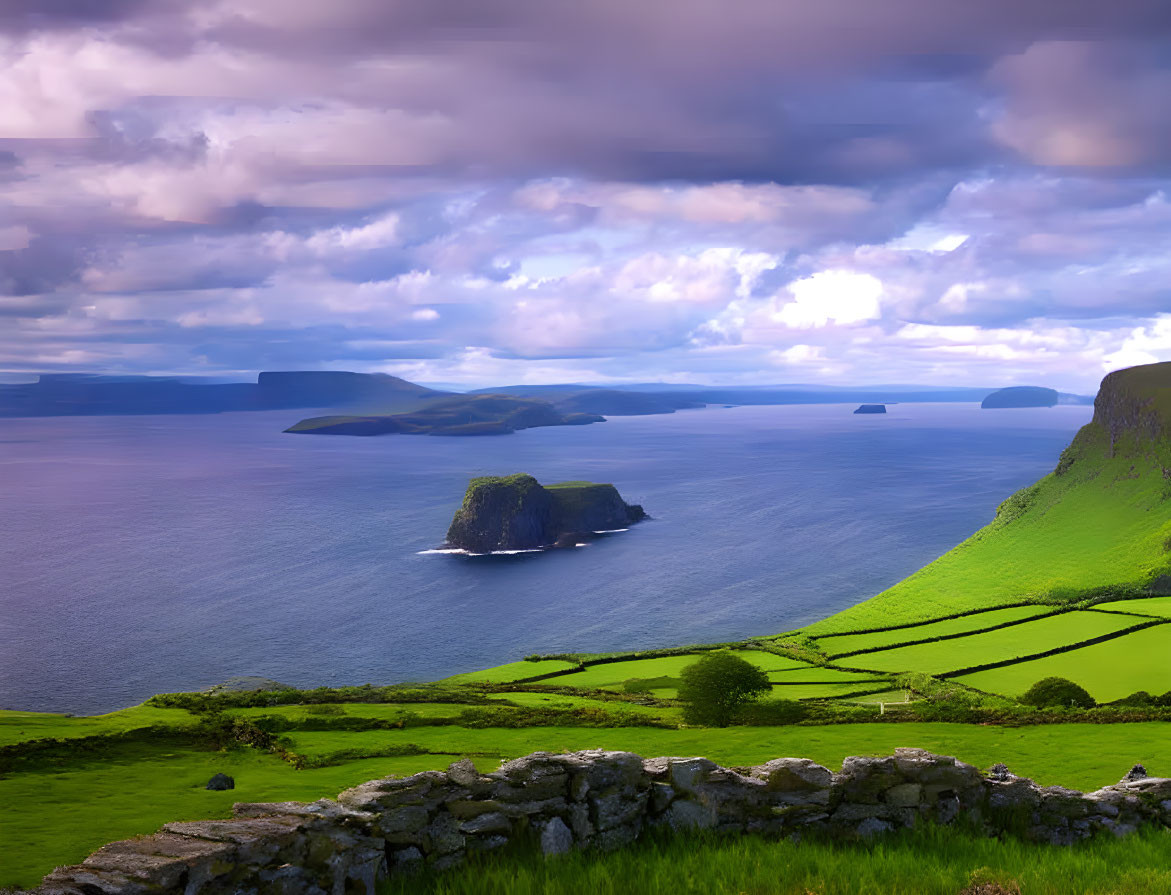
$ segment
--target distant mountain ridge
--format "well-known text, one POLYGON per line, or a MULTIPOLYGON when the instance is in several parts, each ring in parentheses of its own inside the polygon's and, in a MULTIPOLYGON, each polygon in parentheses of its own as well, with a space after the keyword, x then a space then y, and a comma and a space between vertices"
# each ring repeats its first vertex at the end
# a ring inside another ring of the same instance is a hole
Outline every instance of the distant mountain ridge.
POLYGON ((450 396, 449 392, 430 389, 387 374, 369 374, 331 371, 260 372, 256 383, 201 383, 178 377, 112 376, 81 374, 43 374, 36 383, 0 386, 0 417, 29 416, 170 414, 192 414, 340 406, 362 403, 411 403, 450 396))
MULTIPOLYGON (((115 376, 92 374, 44 374, 34 383, 0 386, 0 417, 33 416, 211 413, 304 408, 345 408, 368 416, 417 411, 430 402, 455 397, 461 393, 430 388, 388 374, 335 371, 267 371, 259 374, 256 382, 203 382, 187 377, 115 376)), ((745 405, 852 403, 980 402, 998 390, 985 388, 916 386, 704 386, 645 383, 616 387, 566 384, 504 386, 465 393, 467 397, 494 394, 547 402, 562 414, 638 415, 668 413, 712 404, 745 405)), ((1060 393, 1059 403, 1091 403, 1088 397, 1060 393)))

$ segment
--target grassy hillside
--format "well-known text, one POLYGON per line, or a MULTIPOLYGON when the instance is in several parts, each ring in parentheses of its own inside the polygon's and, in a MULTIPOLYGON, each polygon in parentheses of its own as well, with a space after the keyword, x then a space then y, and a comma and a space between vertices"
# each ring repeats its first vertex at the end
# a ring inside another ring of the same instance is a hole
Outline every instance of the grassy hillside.
POLYGON ((992 523, 937 560, 879 595, 807 628, 810 633, 821 635, 914 622, 969 610, 1025 601, 1074 601, 1099 588, 1140 589, 1171 569, 1171 457, 1171 363, 1116 372, 1104 381, 1093 421, 1080 431, 1052 474, 1005 500, 992 523))

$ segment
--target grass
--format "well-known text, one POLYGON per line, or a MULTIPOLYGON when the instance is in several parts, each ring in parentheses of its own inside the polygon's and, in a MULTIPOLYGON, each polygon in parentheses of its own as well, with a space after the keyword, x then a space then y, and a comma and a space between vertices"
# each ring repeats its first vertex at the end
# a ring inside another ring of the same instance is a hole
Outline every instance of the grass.
POLYGON ((546 683, 559 686, 590 688, 609 688, 618 689, 626 680, 665 677, 678 677, 682 669, 695 662, 699 656, 695 654, 680 655, 601 664, 589 667, 581 671, 550 679, 546 683))
POLYGON ((545 674, 573 669, 577 665, 572 662, 560 660, 541 660, 539 661, 524 661, 514 662, 488 669, 456 675, 446 679, 445 683, 462 683, 479 681, 504 683, 545 674))
POLYGON ((817 699, 832 699, 844 697, 859 692, 889 687, 889 683, 886 679, 864 683, 809 683, 779 684, 775 681, 770 695, 774 698, 794 700, 817 699))
POLYGON ((0 780, 0 855, 0 885, 33 886, 56 865, 75 863, 106 842, 152 832, 168 821, 229 817, 233 801, 315 800, 356 784, 393 773, 405 774, 444 765, 433 756, 369 759, 316 770, 296 771, 274 756, 249 750, 217 751, 195 749, 178 743, 169 749, 154 741, 129 745, 112 757, 67 759, 45 767, 8 775, 0 780), (204 790, 207 780, 218 771, 234 776, 237 789, 220 793, 204 790))
POLYGON ((993 840, 962 830, 927 826, 866 843, 848 844, 813 838, 799 842, 770 840, 752 836, 721 837, 711 834, 652 838, 610 855, 580 852, 547 861, 531 850, 482 857, 460 871, 393 880, 384 887, 381 895, 599 895, 707 895, 715 892, 757 895, 955 895, 975 880, 1011 886, 1028 895, 1148 895, 1171 892, 1171 835, 1152 830, 1122 841, 1101 839, 1067 848, 1030 844, 1015 839, 993 840))
POLYGON ((185 710, 142 705, 102 715, 78 717, 45 713, 0 710, 0 747, 29 740, 46 738, 63 739, 125 732, 152 726, 182 726, 196 723, 194 717, 185 710))
MULTIPOLYGON (((656 658, 604 663, 587 667, 582 671, 556 677, 543 682, 551 685, 601 689, 619 689, 625 681, 636 679, 650 679, 662 677, 677 678, 682 669, 695 662, 700 654, 684 654, 656 658)), ((809 668, 808 664, 760 650, 737 650, 736 655, 769 672, 809 668)))
POLYGON ((682 708, 647 705, 624 701, 620 702, 594 699, 583 697, 557 694, 518 692, 502 694, 502 698, 522 706, 558 708, 596 708, 611 712, 616 711, 642 714, 666 720, 681 721, 682 708))
POLYGON ((987 612, 934 622, 889 631, 831 636, 818 639, 817 643, 827 655, 832 656, 841 653, 911 641, 968 632, 1037 616, 1053 609, 1033 605, 992 610, 987 612))
POLYGON ((1144 763, 1152 774, 1171 773, 1171 723, 1155 722, 1104 725, 1088 724, 1057 724, 1028 727, 1003 727, 946 723, 875 723, 845 725, 661 729, 637 727, 604 728, 552 727, 509 729, 448 726, 361 732, 297 732, 290 735, 298 751, 322 756, 344 747, 382 748, 412 743, 438 755, 432 766, 443 767, 455 756, 466 755, 509 759, 538 750, 561 751, 601 748, 632 751, 647 757, 661 755, 702 755, 726 765, 752 765, 783 756, 809 757, 836 770, 845 756, 891 754, 897 746, 915 746, 957 756, 982 768, 1004 761, 1017 773, 1045 782, 1092 790, 1116 781, 1136 762, 1144 763))
MULTIPOLYGON (((233 801, 314 800, 371 778, 445 767, 459 756, 470 755, 484 771, 504 760, 538 750, 623 749, 645 755, 705 755, 725 765, 752 765, 783 755, 809 757, 836 770, 848 754, 890 754, 896 747, 912 745, 959 757, 982 768, 1003 760, 1016 772, 1046 783, 1092 789, 1117 781, 1134 762, 1143 762, 1152 773, 1171 773, 1171 723, 1059 724, 1019 728, 940 723, 905 722, 815 726, 662 729, 642 727, 588 728, 577 727, 479 728, 448 726, 369 731, 296 731, 287 735, 296 752, 337 761, 325 767, 300 771, 271 754, 248 749, 215 751, 184 741, 120 741, 106 755, 61 751, 0 778, 0 842, 5 845, 0 884, 31 885, 54 865, 75 862, 104 842, 151 832, 168 820, 225 817, 233 801), (342 761, 343 752, 403 749, 410 743, 428 754, 342 761), (236 790, 218 794, 202 788, 213 773, 223 771, 236 778, 236 790)), ((346 704, 341 708, 356 715, 392 712, 408 707, 346 704)), ((555 694, 511 694, 523 699, 577 700, 555 694)), ((260 712, 304 713, 304 708, 292 706, 260 712)))
POLYGON ((799 668, 774 673, 770 673, 770 680, 774 683, 795 683, 799 682, 808 683, 849 683, 863 686, 882 681, 884 677, 880 674, 845 671, 837 668, 819 666, 813 667, 807 666, 799 668))
POLYGON ((1156 597, 1100 603, 1096 608, 1109 611, 1124 612, 1157 617, 1171 617, 1171 596, 1156 597))
POLYGON ((374 704, 360 703, 329 705, 329 714, 323 716, 319 706, 296 705, 240 708, 227 710, 230 715, 251 718, 268 716, 284 718, 296 723, 302 723, 316 719, 340 716, 392 721, 399 720, 411 714, 424 718, 455 718, 473 706, 465 704, 444 703, 374 704))
POLYGON ((892 672, 915 671, 933 675, 967 667, 1025 656, 1121 630, 1140 621, 1131 617, 1088 611, 1075 611, 1031 621, 996 631, 957 639, 940 641, 848 657, 841 661, 854 667, 892 672))
POLYGON ((1046 658, 957 677, 959 682, 982 690, 1019 696, 1037 681, 1050 676, 1065 677, 1082 685, 1099 702, 1119 699, 1140 690, 1159 695, 1171 689, 1171 625, 1161 625, 1130 634, 1125 637, 1046 658))

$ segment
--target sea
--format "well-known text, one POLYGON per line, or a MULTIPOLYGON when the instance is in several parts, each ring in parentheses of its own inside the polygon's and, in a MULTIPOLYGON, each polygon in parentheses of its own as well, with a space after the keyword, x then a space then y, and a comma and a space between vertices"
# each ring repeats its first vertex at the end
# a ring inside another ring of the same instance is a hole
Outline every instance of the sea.
POLYGON ((626 650, 738 639, 794 629, 865 599, 923 566, 989 521, 1002 499, 1051 470, 1074 432, 1091 417, 1089 406, 982 411, 976 404, 898 404, 885 415, 853 415, 854 404, 714 407, 655 416, 619 417, 584 427, 542 428, 499 437, 309 436, 282 433, 306 411, 197 415, 0 419, 0 708, 93 714, 133 705, 154 693, 200 689, 237 675, 258 675, 301 687, 433 680, 542 653, 626 650), (579 548, 504 556, 436 554, 470 477, 524 471, 545 482, 581 479, 613 483, 628 502, 642 504, 652 519, 579 548))

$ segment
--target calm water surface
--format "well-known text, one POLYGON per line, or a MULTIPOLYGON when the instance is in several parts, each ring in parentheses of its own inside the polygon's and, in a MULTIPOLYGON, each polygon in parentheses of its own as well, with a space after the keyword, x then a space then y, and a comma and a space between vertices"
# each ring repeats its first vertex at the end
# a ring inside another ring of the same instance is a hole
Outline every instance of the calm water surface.
POLYGON ((156 692, 199 688, 238 674, 265 675, 297 686, 433 679, 542 652, 628 649, 738 638, 795 628, 867 597, 917 569, 988 521, 1002 498, 1048 471, 1090 407, 982 412, 976 405, 898 405, 885 416, 853 416, 852 405, 713 408, 664 416, 618 418, 589 427, 545 428, 497 438, 311 437, 281 434, 296 412, 171 417, 61 418, 0 421, 0 707, 89 713, 131 705, 156 692), (440 542, 470 475, 529 471, 543 481, 589 479, 616 483, 626 500, 643 504, 654 520, 580 549, 511 557, 418 555, 440 542))

